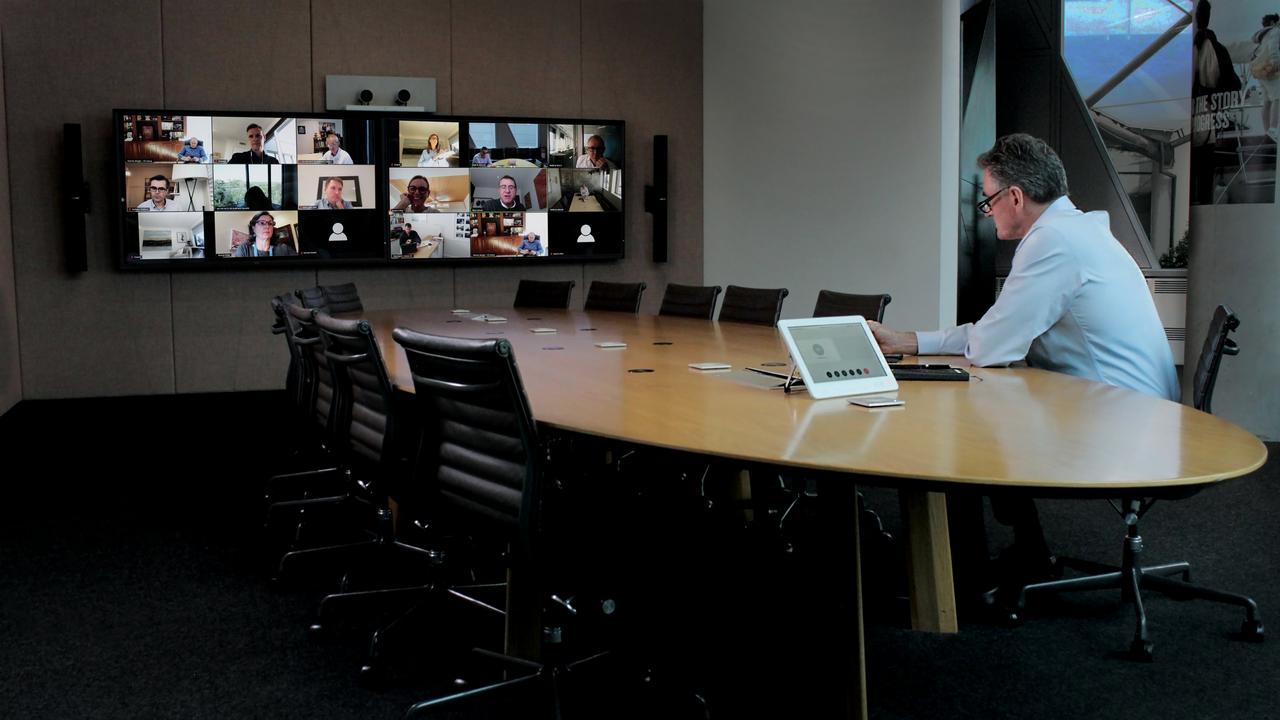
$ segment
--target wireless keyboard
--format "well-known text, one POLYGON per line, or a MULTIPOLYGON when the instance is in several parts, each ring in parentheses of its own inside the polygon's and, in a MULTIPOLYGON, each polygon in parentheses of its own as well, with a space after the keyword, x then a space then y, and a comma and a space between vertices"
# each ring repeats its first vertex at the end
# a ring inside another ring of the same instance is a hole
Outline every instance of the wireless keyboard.
POLYGON ((968 372, 962 368, 947 366, 930 366, 889 364, 889 366, 898 381, 967 381, 970 376, 968 372))

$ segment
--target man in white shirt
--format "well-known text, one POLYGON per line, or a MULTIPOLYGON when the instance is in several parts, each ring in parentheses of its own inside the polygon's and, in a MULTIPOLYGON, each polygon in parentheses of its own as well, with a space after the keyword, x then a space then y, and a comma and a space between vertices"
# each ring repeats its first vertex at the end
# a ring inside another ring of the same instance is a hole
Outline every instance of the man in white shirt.
POLYGON ((600 135, 594 134, 587 139, 585 146, 587 152, 576 159, 575 167, 582 169, 595 169, 608 171, 615 169, 613 162, 604 156, 605 146, 605 141, 600 135))
POLYGON ((143 211, 182 211, 177 205, 169 205, 167 201, 171 185, 167 177, 163 175, 157 175, 148 179, 148 185, 147 190, 149 198, 138 205, 136 210, 143 211))
MULTIPOLYGON (((937 331, 902 332, 871 322, 883 352, 926 355, 962 354, 977 366, 1002 366, 1024 360, 1031 366, 1061 372, 1175 401, 1179 399, 1179 388, 1170 347, 1141 270, 1110 231, 1107 212, 1082 213, 1068 200, 1066 175, 1059 158, 1046 143, 1023 133, 1000 137, 992 148, 977 159, 983 174, 983 199, 976 208, 994 221, 998 239, 1019 241, 1009 275, 996 302, 977 322, 937 331)), ((1014 527, 1015 545, 1011 561, 1022 566, 1023 579, 1035 579, 1053 571, 1053 563, 1032 501, 992 498, 998 520, 1014 527)))
POLYGON ((325 141, 328 151, 322 155, 322 162, 326 164, 351 165, 353 162, 351 157, 345 150, 341 149, 338 137, 335 133, 331 132, 327 134, 325 141))

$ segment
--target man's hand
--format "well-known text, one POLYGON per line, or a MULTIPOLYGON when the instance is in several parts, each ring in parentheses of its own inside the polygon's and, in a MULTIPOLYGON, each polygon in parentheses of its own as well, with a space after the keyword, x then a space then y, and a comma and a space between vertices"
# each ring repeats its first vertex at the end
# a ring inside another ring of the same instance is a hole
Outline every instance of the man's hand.
POLYGON ((906 355, 913 355, 918 353, 917 335, 913 332, 892 330, 878 322, 869 320, 868 324, 883 353, 888 354, 896 353, 906 355))

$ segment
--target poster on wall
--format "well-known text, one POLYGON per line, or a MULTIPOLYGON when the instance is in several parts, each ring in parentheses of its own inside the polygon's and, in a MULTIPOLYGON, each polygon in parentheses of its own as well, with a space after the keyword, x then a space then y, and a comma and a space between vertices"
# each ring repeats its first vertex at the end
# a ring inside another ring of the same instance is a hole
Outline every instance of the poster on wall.
POLYGON ((1199 0, 1194 7, 1192 52, 1191 203, 1195 205, 1274 203, 1278 128, 1280 121, 1280 18, 1270 4, 1257 0, 1234 2, 1199 0))

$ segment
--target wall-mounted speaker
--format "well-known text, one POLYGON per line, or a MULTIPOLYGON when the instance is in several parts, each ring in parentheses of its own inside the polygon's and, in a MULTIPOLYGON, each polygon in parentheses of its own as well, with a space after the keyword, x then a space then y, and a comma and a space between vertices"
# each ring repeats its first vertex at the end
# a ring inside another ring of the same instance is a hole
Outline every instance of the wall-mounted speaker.
POLYGON ((73 273, 87 271, 88 265, 85 216, 89 211, 89 188, 84 176, 81 125, 68 123, 64 124, 62 170, 60 175, 64 198, 61 204, 63 227, 64 262, 66 270, 73 273))
POLYGON ((652 236, 653 262, 666 262, 668 258, 668 137, 664 135, 655 135, 653 139, 653 184, 644 186, 644 210, 652 215, 652 236))

